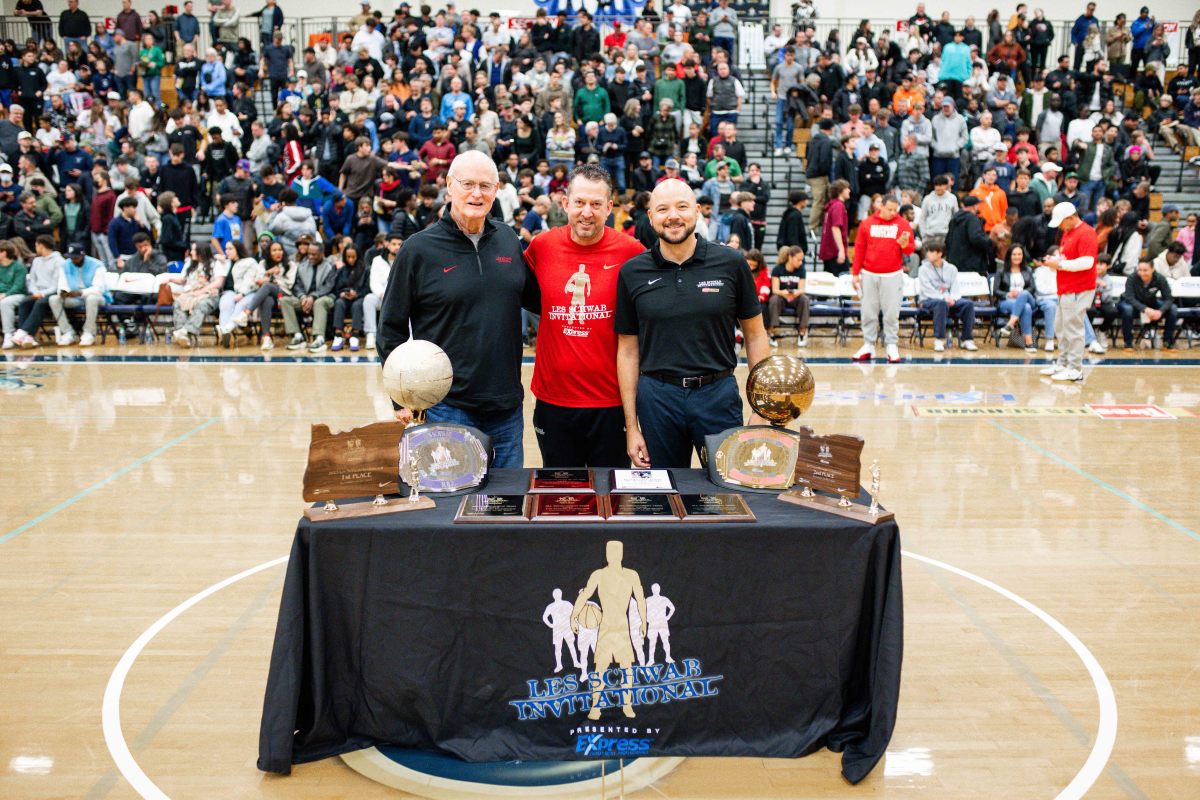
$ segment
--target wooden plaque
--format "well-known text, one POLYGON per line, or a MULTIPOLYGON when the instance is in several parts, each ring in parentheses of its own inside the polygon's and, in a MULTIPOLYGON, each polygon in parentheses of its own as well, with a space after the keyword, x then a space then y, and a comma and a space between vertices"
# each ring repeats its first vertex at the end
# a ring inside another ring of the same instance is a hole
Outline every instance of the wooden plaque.
POLYGON ((857 436, 838 434, 819 436, 814 434, 811 428, 801 426, 798 430, 800 447, 796 464, 795 485, 818 491, 828 492, 851 498, 857 497, 860 490, 861 456, 865 441, 857 436))
POLYGON ((396 454, 405 427, 403 423, 390 421, 374 423, 344 432, 332 433, 326 424, 313 424, 308 460, 303 480, 303 499, 309 503, 385 494, 400 494, 396 454))

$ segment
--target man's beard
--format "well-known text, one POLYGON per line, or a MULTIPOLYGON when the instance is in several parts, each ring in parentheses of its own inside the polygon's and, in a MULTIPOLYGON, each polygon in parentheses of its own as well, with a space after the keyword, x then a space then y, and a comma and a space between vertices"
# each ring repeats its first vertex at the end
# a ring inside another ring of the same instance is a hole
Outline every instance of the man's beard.
POLYGON ((657 232, 660 239, 670 244, 679 244, 693 236, 697 225, 693 224, 683 228, 683 232, 680 234, 669 232, 665 227, 657 232))

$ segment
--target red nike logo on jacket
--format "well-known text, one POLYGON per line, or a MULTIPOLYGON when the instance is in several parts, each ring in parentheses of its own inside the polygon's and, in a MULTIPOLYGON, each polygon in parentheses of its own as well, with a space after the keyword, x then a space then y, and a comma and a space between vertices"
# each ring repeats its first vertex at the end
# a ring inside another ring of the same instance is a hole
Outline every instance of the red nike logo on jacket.
POLYGON ((443 269, 443 272, 446 273, 456 268, 457 268, 458 265, 454 265, 450 267, 448 267, 443 269))

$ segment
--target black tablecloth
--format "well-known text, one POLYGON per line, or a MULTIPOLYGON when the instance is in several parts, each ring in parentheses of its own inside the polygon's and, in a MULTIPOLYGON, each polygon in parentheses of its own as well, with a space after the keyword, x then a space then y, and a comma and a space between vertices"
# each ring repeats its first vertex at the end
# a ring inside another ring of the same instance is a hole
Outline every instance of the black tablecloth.
MULTIPOLYGON (((772 495, 746 494, 757 523, 451 524, 460 499, 442 498, 433 510, 313 524, 301 518, 288 566, 264 703, 258 765, 264 771, 287 773, 293 765, 383 743, 453 754, 469 761, 563 760, 624 755, 799 757, 825 747, 844 753, 842 773, 851 783, 861 781, 884 753, 895 723, 902 655, 902 601, 899 531, 893 522, 870 525, 784 503, 772 495), (657 589, 675 608, 668 624, 673 665, 664 666, 662 645, 635 682, 635 719, 626 719, 619 705, 603 708, 599 723, 587 719, 591 691, 557 679, 580 677, 564 647, 562 672, 554 674, 554 633, 542 619, 556 589, 572 603, 593 572, 605 566, 606 542, 623 542, 623 566, 637 572, 647 598, 657 589)), ((528 471, 497 470, 486 489, 493 494, 524 492, 528 471)), ((684 493, 714 490, 698 471, 676 471, 677 484, 684 493)))

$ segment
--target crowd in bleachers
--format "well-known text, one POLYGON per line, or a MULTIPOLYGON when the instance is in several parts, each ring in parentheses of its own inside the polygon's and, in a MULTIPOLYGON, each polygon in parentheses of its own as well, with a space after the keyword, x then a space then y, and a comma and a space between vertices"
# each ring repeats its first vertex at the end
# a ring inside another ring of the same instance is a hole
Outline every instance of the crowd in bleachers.
MULTIPOLYGON (((929 17, 921 3, 901 34, 862 23, 849 42, 816 36, 817 5, 800 2, 791 25, 764 25, 766 70, 737 62, 742 23, 763 7, 718 0, 700 5, 647 3, 635 20, 595 22, 586 11, 552 17, 540 9, 529 28, 511 28, 499 15, 399 3, 391 17, 363 4, 342 33, 306 43, 285 41, 286 14, 273 0, 249 15, 229 0, 212 2, 204 25, 187 2, 173 15, 141 14, 126 0, 119 16, 94 23, 74 0, 54 22, 35 0, 22 0, 32 35, 24 44, 6 40, 0 68, 0 295, 5 349, 37 347, 52 327, 55 344, 90 346, 101 335, 144 340, 160 327, 179 347, 194 347, 208 331, 227 347, 251 333, 268 350, 279 318, 290 350, 372 350, 388 269, 404 240, 443 213, 447 166, 457 154, 475 149, 496 160, 501 184, 493 212, 526 240, 567 222, 561 202, 571 167, 597 162, 614 176, 618 197, 611 224, 649 246, 655 238, 645 209, 649 192, 660 180, 681 179, 694 188, 701 208, 700 235, 747 252, 772 331, 794 324, 803 347, 817 302, 805 280, 851 269, 858 223, 894 196, 922 247, 907 259, 914 316, 929 315, 938 349, 956 321, 962 346, 973 347, 971 316, 978 306, 999 314, 997 334, 1032 349, 1034 318, 1043 324, 1043 347, 1054 349, 1053 299, 1035 269, 1056 244, 1048 221, 1055 202, 1071 202, 1099 234, 1110 280, 1125 278, 1123 293, 1101 285, 1095 312, 1102 332, 1122 321, 1156 322, 1135 287, 1143 260, 1179 295, 1182 280, 1200 274, 1195 215, 1156 204, 1157 150, 1200 146, 1200 13, 1184 33, 1184 67, 1169 71, 1170 47, 1149 11, 1103 23, 1090 5, 1071 27, 1068 54, 1048 59, 1056 32, 1041 10, 1018 5, 1007 22, 994 10, 980 27, 929 17), (770 140, 757 162, 739 136, 750 91, 757 89, 773 99, 770 140), (806 184, 774 192, 763 170, 799 159, 806 184), (929 277, 942 266, 986 277, 973 304, 956 283, 929 277), (768 232, 768 204, 787 205, 777 231, 768 232), (773 267, 763 258, 771 233, 780 256, 773 267), (254 36, 241 35, 242 16, 254 19, 254 36), (211 236, 192 229, 212 219, 211 236)), ((1173 344, 1176 316, 1165 313, 1164 343, 1173 344)), ((854 291, 831 294, 844 310, 854 291)))

